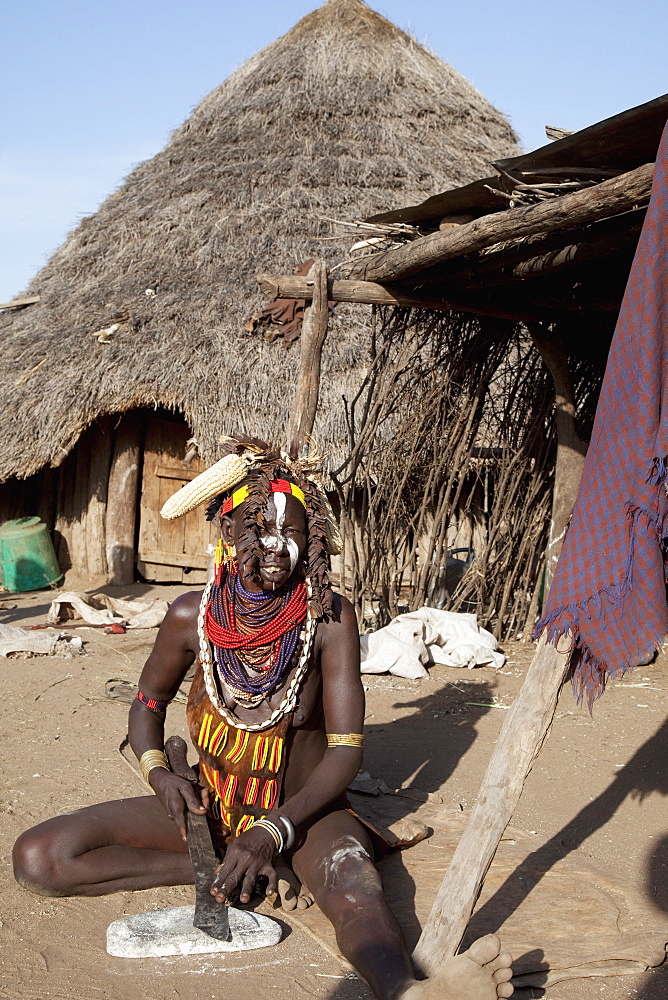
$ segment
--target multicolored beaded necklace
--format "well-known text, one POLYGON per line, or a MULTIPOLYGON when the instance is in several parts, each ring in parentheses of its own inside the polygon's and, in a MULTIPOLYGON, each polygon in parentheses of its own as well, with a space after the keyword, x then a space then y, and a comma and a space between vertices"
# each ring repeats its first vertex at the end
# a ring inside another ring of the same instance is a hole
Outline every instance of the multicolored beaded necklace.
POLYGON ((279 682, 291 663, 307 612, 307 596, 305 582, 292 579, 277 592, 250 592, 245 589, 236 573, 228 572, 220 582, 213 583, 204 616, 205 633, 212 645, 220 677, 234 698, 246 707, 255 708, 279 682))

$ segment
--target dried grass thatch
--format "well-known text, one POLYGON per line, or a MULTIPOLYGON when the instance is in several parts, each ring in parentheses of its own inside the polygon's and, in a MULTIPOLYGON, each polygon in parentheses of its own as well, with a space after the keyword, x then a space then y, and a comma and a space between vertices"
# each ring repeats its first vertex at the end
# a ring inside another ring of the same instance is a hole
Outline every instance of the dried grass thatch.
MULTIPOLYGON (((208 459, 215 459, 219 433, 235 428, 281 440, 292 390, 297 355, 244 330, 244 321, 261 305, 255 277, 261 271, 284 273, 309 256, 338 254, 327 217, 361 217, 392 205, 418 201, 433 192, 488 174, 490 160, 516 153, 516 139, 506 119, 450 67, 359 0, 329 0, 281 38, 254 56, 205 98, 163 151, 138 167, 94 215, 83 220, 30 285, 29 294, 40 296, 40 303, 2 315, 3 360, 0 412, 5 429, 0 478, 28 476, 46 463, 58 463, 97 416, 144 406, 163 406, 182 411, 208 459)), ((338 453, 345 434, 341 394, 353 395, 366 359, 368 310, 347 307, 333 321, 324 353, 321 402, 315 433, 321 445, 338 453)))

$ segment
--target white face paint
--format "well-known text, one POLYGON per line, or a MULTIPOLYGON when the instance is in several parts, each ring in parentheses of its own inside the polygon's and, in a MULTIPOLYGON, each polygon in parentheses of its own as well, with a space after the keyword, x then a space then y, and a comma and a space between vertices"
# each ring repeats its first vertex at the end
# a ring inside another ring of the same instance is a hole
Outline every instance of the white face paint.
POLYGON ((290 572, 293 572, 297 564, 299 556, 298 546, 293 539, 287 539, 286 542, 290 560, 290 572))
POLYGON ((273 494, 270 500, 274 506, 276 514, 276 535, 263 534, 260 538, 260 542, 265 551, 279 551, 287 547, 290 561, 290 572, 293 572, 297 564, 299 556, 298 546, 294 540, 283 535, 283 528, 285 520, 286 504, 286 494, 278 492, 273 494))

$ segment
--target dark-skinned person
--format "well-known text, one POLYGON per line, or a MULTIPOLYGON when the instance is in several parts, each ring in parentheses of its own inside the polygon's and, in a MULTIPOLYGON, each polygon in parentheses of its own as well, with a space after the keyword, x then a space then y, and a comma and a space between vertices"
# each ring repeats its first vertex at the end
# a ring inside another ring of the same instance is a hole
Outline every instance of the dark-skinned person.
POLYGON ((206 503, 208 519, 219 521, 222 538, 217 548, 215 573, 202 594, 190 592, 176 599, 168 610, 139 681, 139 691, 129 713, 129 739, 153 794, 90 806, 48 820, 20 835, 14 849, 15 876, 24 888, 48 896, 98 895, 120 891, 194 883, 194 874, 187 849, 186 810, 206 815, 220 859, 210 892, 222 906, 230 899, 248 903, 258 883, 274 899, 285 863, 298 878, 292 891, 308 899, 305 887, 334 927, 339 948, 379 1000, 495 1000, 512 996, 511 961, 494 934, 479 939, 464 953, 448 960, 436 977, 417 981, 400 928, 385 899, 376 867, 371 833, 349 809, 345 794, 362 761, 364 705, 356 615, 348 600, 331 589, 328 574, 329 559, 341 540, 313 460, 293 458, 254 438, 239 436, 222 438, 222 459, 175 494, 162 509, 163 516, 175 517, 206 503), (194 663, 195 668, 186 711, 190 733, 199 758, 199 787, 172 772, 164 751, 165 711, 194 663))

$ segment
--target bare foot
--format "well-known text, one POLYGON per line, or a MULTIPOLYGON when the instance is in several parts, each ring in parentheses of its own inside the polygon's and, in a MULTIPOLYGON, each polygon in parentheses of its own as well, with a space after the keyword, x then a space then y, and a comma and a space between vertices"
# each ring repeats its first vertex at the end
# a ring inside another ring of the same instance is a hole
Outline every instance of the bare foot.
POLYGON ((288 910, 308 908, 314 901, 313 897, 306 886, 302 883, 290 866, 278 860, 276 867, 278 878, 278 892, 273 906, 288 910))
POLYGON ((500 939, 495 935, 489 935, 475 941, 469 950, 447 961, 442 970, 430 979, 415 983, 401 996, 401 1000, 494 1000, 511 997, 514 991, 509 981, 512 977, 511 956, 501 952, 500 939))

